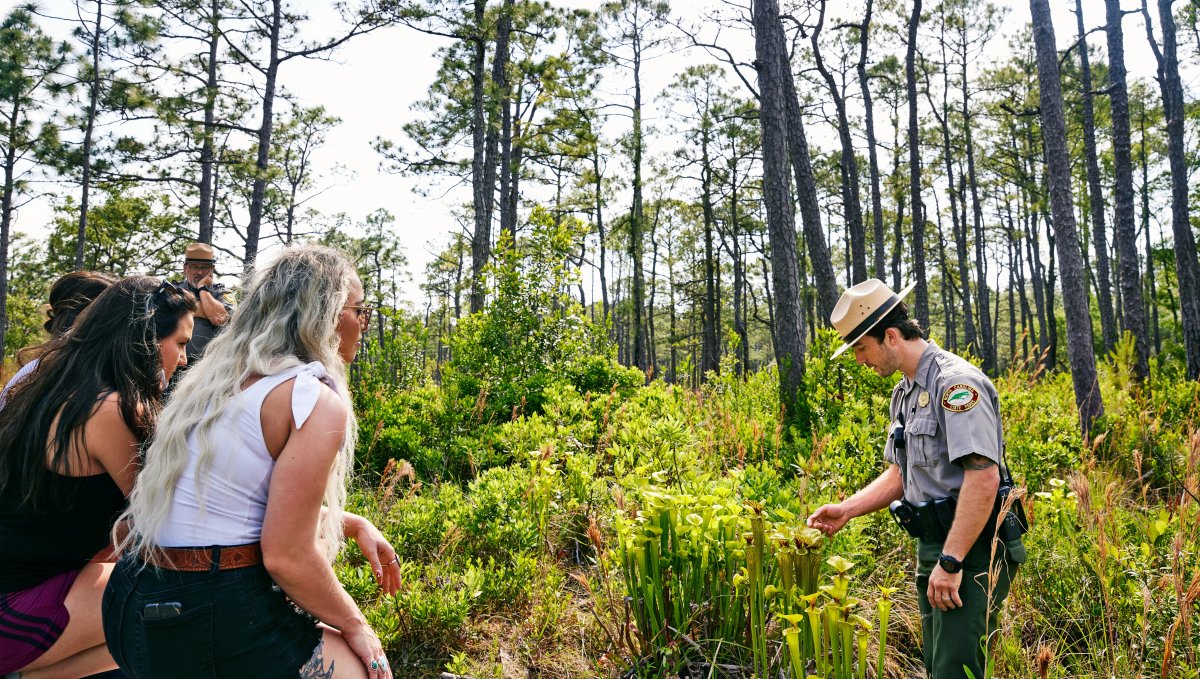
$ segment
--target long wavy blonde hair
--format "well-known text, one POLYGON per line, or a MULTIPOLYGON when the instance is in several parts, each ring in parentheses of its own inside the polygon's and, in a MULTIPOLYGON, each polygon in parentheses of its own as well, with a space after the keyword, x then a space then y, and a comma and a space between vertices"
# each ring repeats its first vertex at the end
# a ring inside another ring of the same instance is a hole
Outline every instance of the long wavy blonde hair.
MULTIPOLYGON (((322 364, 348 402, 347 369, 339 353, 338 317, 347 301, 356 272, 348 258, 337 250, 321 246, 308 245, 287 247, 274 261, 255 270, 250 276, 243 300, 232 314, 227 327, 210 342, 202 360, 183 375, 161 414, 128 506, 117 525, 128 524, 128 534, 120 537, 118 548, 121 552, 159 547, 152 542, 168 516, 176 486, 189 461, 188 438, 194 430, 199 448, 197 484, 206 484, 221 433, 213 430, 230 402, 251 376, 272 374, 314 361, 322 364)), ((325 489, 324 500, 327 509, 317 531, 330 561, 342 545, 342 516, 357 430, 353 409, 347 406, 346 433, 325 489)))

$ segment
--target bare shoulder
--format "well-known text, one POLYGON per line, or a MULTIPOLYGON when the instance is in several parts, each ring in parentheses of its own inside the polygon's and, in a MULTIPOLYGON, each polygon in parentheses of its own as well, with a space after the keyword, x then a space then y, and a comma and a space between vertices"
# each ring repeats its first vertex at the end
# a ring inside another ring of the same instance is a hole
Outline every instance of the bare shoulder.
POLYGON ((347 404, 332 388, 318 381, 318 394, 312 410, 305 421, 303 427, 297 427, 294 419, 293 408, 296 386, 296 379, 288 379, 272 389, 263 402, 260 415, 265 442, 272 457, 278 458, 292 437, 301 437, 313 429, 336 434, 339 439, 344 434, 347 404))
POLYGON ((107 472, 124 492, 130 493, 138 465, 138 453, 140 442, 123 417, 119 394, 109 393, 97 402, 84 428, 83 445, 93 473, 107 472))
POLYGON ((121 411, 121 401, 118 393, 112 392, 101 397, 96 403, 85 425, 86 435, 89 440, 95 436, 115 435, 123 439, 127 437, 131 438, 135 436, 127 424, 121 411))

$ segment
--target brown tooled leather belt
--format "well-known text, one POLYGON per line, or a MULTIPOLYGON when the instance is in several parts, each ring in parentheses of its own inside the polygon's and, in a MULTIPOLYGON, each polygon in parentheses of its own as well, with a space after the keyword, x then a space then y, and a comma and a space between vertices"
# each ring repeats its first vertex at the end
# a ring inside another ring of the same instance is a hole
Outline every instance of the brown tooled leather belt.
POLYGON ((142 559, 148 564, 159 568, 181 572, 204 572, 218 570, 223 571, 250 567, 264 563, 260 543, 242 545, 189 548, 173 548, 167 547, 144 551, 142 559))

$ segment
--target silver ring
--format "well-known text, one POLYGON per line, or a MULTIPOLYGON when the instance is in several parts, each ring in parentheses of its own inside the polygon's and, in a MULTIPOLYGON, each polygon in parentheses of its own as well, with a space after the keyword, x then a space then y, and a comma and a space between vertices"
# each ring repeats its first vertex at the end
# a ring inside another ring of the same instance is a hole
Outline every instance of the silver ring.
POLYGON ((398 564, 398 556, 389 561, 384 565, 398 564))

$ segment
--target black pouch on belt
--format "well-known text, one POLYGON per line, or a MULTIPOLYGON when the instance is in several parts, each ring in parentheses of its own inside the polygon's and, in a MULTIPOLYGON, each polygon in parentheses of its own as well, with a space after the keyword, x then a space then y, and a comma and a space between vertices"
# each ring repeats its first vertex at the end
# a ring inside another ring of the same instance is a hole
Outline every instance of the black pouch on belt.
POLYGON ((936 518, 944 532, 948 534, 954 520, 956 508, 956 499, 953 497, 945 497, 931 501, 936 518))
POLYGON ((993 514, 985 530, 990 532, 994 530, 999 539, 1006 542, 1021 537, 1028 529, 1028 524, 1020 497, 1016 497, 1012 499, 1006 512, 1000 513, 1005 504, 1010 502, 1009 498, 1015 487, 1010 481, 1000 485, 997 494, 993 514), (1000 521, 999 526, 994 525, 998 517, 1000 521))
POLYGON ((944 542, 948 533, 948 524, 943 524, 940 514, 944 514, 947 510, 944 500, 950 500, 949 510, 951 522, 953 518, 953 498, 944 498, 939 500, 927 501, 916 505, 922 528, 922 539, 927 542, 938 543, 944 542))

